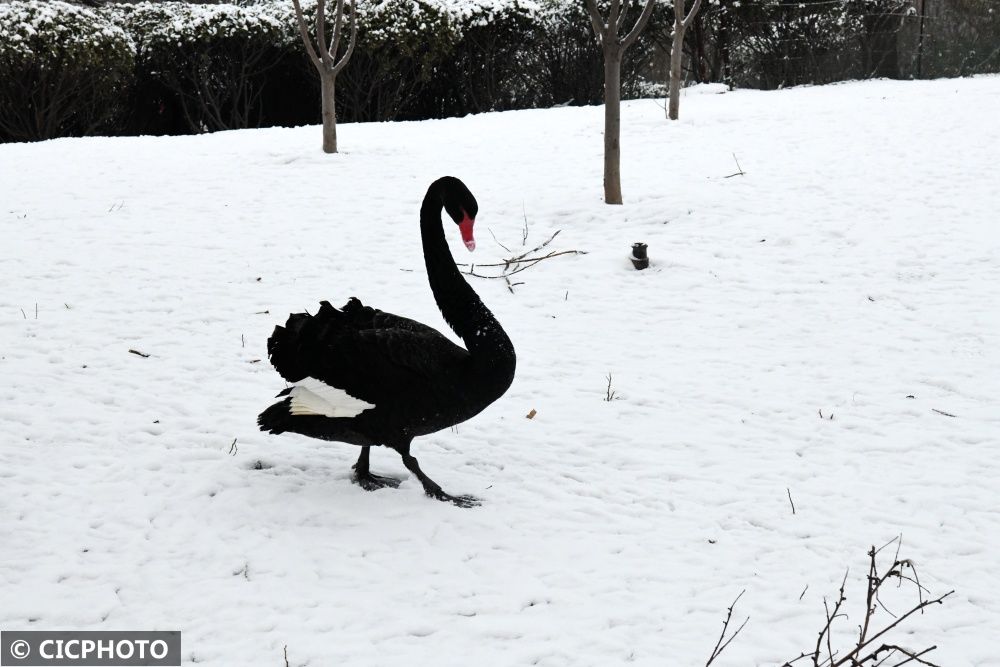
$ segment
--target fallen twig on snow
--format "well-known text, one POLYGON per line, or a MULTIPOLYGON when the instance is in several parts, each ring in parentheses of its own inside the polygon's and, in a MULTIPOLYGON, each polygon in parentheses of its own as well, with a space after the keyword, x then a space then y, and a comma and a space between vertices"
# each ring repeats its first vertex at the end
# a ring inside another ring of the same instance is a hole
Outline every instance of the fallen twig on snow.
POLYGON ((743 589, 728 608, 726 617, 723 623, 723 627, 718 640, 705 666, 709 667, 714 661, 736 637, 747 624, 749 620, 749 615, 728 639, 725 638, 732 616, 735 605, 745 592, 743 589))
POLYGON ((128 352, 137 355, 141 357, 146 358, 150 357, 151 355, 140 351, 135 349, 129 349, 128 352))
POLYGON ((724 177, 725 179, 732 178, 732 177, 745 175, 745 173, 742 169, 734 152, 733 154, 734 160, 736 163, 738 171, 732 174, 728 175, 724 177))
MULTIPOLYGON (((499 262, 482 264, 468 263, 455 263, 459 267, 468 267, 468 270, 462 271, 465 275, 486 279, 499 279, 505 281, 509 290, 513 293, 513 287, 524 283, 511 281, 510 277, 531 268, 541 261, 564 255, 573 255, 586 254, 586 251, 576 250, 552 251, 540 256, 531 256, 532 254, 540 251, 549 245, 562 230, 557 230, 547 241, 532 249, 499 262), (501 268, 500 274, 490 275, 476 272, 477 267, 501 268)), ((497 241, 498 245, 509 251, 510 250, 497 241)), ((524 241, 527 237, 525 231, 524 241)))
POLYGON ((612 374, 610 373, 606 376, 608 381, 607 386, 605 400, 606 402, 610 402, 616 398, 616 392, 612 388, 612 374))

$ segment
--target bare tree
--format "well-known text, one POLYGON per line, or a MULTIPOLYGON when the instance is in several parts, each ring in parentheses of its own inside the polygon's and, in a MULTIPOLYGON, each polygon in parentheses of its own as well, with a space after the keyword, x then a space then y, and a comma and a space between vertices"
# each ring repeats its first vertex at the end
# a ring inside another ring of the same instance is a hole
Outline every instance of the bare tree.
POLYGON ((314 44, 309 34, 309 30, 302 11, 300 0, 293 0, 299 32, 309 57, 320 75, 321 87, 323 137, 323 152, 328 153, 337 153, 335 94, 336 77, 348 62, 354 50, 358 27, 356 0, 351 7, 349 20, 351 25, 349 41, 344 53, 338 58, 338 53, 345 20, 345 0, 337 0, 333 18, 333 33, 328 43, 326 33, 326 0, 317 0, 316 9, 316 40, 314 44))
POLYGON ((684 16, 685 0, 674 0, 674 11, 675 17, 671 52, 670 69, 668 119, 677 120, 679 116, 679 102, 683 54, 684 36, 687 29, 693 22, 702 4, 702 0, 696 0, 687 16, 684 16))
POLYGON ((621 71, 623 54, 635 42, 647 23, 652 13, 655 0, 646 0, 641 14, 632 28, 623 38, 618 36, 625 26, 628 0, 616 0, 611 0, 610 12, 606 21, 597 7, 596 0, 585 0, 595 35, 602 49, 604 58, 605 114, 604 147, 604 187, 606 204, 623 204, 620 179, 620 119, 621 71))

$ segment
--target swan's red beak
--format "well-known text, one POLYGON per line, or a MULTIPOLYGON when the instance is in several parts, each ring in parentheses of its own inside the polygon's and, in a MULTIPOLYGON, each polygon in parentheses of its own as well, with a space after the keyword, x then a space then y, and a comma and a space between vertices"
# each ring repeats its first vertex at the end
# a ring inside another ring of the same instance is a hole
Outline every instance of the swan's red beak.
POLYGON ((469 251, 473 251, 475 248, 475 242, 473 233, 474 219, 470 217, 465 213, 462 221, 459 225, 460 230, 463 241, 469 251))

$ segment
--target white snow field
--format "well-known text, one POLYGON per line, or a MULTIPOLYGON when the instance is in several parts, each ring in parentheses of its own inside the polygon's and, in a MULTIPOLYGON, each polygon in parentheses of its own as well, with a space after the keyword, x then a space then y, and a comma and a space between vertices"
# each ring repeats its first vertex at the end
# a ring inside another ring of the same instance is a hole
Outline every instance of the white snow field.
MULTIPOLYGON (((777 665, 811 648, 848 567, 846 619, 837 620, 834 647, 845 651, 863 615, 867 550, 899 536, 929 596, 957 591, 886 638, 944 666, 1000 665, 1000 230, 1000 76, 957 80, 855 83, 769 92, 692 88, 683 100, 681 122, 667 123, 656 100, 623 105, 623 207, 601 203, 601 107, 511 112, 429 122, 340 125, 341 155, 323 155, 318 127, 229 132, 197 137, 67 139, 0 149, 0 629, 182 629, 185 664, 274 667, 307 665, 705 665, 729 605, 744 588, 730 628, 751 619, 714 665, 777 665), (366 492, 349 482, 356 447, 258 432, 254 418, 285 385, 266 360, 266 338, 289 314, 350 298, 445 329, 423 274, 418 208, 429 182, 445 173, 462 177, 479 199, 478 250, 470 256, 448 224, 455 260, 490 264, 521 250, 525 216, 529 250, 561 230, 546 250, 583 250, 589 254, 552 257, 517 275, 514 295, 501 280, 470 280, 510 334, 518 353, 517 377, 506 395, 469 423, 413 442, 423 468, 449 492, 482 497, 482 507, 467 510, 429 499, 392 450, 373 450, 373 471, 407 477, 401 488, 366 492), (634 241, 649 243, 650 269, 636 272, 627 257, 634 241)), ((897 616, 916 602, 916 592, 893 583, 882 601, 897 616)), ((893 621, 880 606, 875 623, 893 621)))

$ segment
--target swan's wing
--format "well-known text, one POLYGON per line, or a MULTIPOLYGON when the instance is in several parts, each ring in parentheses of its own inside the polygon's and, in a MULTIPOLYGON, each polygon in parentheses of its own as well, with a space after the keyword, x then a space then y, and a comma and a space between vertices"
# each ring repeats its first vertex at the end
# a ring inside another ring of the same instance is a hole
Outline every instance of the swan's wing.
POLYGON ((299 383, 308 377, 347 393, 350 397, 375 405, 410 399, 430 400, 453 392, 456 375, 470 354, 432 328, 412 320, 364 306, 354 298, 341 311, 324 302, 316 315, 292 315, 284 328, 277 327, 269 342, 269 354, 274 365, 287 381, 299 383))
POLYGON ((397 401, 415 398, 425 399, 447 394, 460 367, 469 358, 469 353, 432 329, 424 331, 390 327, 356 330, 339 337, 325 345, 312 376, 357 398, 376 405, 389 401, 397 401))

